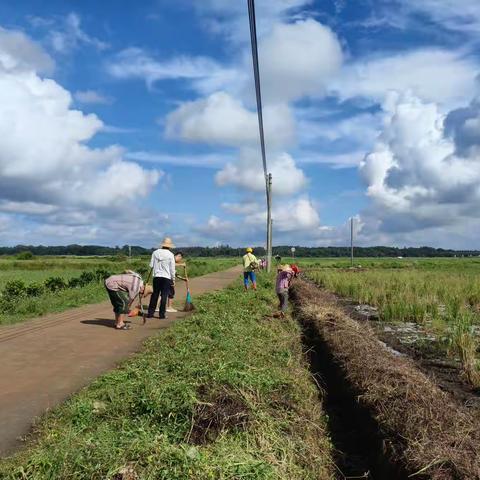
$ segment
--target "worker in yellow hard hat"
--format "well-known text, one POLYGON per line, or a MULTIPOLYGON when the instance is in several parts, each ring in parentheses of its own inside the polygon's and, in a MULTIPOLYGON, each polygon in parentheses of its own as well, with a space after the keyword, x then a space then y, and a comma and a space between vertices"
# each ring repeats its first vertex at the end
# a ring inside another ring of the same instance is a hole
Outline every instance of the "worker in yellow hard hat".
POLYGON ((253 253, 253 249, 250 247, 246 248, 246 253, 243 257, 244 277, 244 285, 245 291, 248 291, 249 281, 250 280, 252 284, 252 288, 255 290, 257 289, 256 280, 255 270, 259 268, 259 264, 257 259, 253 253))

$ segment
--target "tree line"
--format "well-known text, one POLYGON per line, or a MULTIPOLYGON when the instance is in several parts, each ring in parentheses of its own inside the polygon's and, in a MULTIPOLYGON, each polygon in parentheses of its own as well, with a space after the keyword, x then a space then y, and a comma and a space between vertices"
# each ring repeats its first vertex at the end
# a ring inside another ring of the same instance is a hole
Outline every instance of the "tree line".
MULTIPOLYGON (((111 256, 120 255, 124 256, 129 254, 129 245, 111 247, 94 245, 78 245, 74 244, 65 246, 47 246, 19 245, 12 247, 0 247, 0 255, 18 255, 27 251, 36 256, 64 256, 68 255, 83 256, 111 256)), ((480 250, 459 250, 436 248, 426 246, 417 248, 411 247, 402 248, 383 246, 375 246, 371 247, 355 247, 355 257, 437 257, 480 256, 480 250)), ((184 247, 175 249, 182 251, 186 256, 195 257, 237 257, 244 254, 244 248, 237 248, 226 245, 212 247, 184 247)), ((295 257, 350 257, 350 247, 309 247, 295 246, 295 257)), ((131 256, 148 255, 155 249, 138 246, 131 246, 131 256)), ((276 246, 273 250, 274 255, 285 257, 291 257, 291 246, 276 246)), ((255 246, 254 250, 256 255, 261 257, 266 255, 265 248, 255 246)))

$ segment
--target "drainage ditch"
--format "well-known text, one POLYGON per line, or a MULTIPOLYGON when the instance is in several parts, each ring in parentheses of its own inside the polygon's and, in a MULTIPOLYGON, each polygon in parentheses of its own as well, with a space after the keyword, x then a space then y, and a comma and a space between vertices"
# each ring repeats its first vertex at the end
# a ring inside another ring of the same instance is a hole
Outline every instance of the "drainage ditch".
POLYGON ((303 325, 303 341, 305 352, 307 353, 311 371, 317 381, 324 409, 327 415, 329 432, 334 450, 334 459, 338 469, 337 479, 402 480, 408 478, 408 474, 396 466, 390 463, 387 455, 388 446, 377 423, 372 417, 369 411, 357 402, 357 395, 352 389, 341 368, 335 362, 314 326, 310 325, 303 325))

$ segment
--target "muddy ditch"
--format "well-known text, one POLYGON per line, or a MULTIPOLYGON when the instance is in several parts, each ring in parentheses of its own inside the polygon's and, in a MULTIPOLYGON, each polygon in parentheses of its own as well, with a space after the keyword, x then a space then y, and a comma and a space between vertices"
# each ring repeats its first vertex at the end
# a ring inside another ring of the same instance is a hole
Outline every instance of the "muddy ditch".
POLYGON ((312 371, 317 378, 324 399, 324 407, 328 414, 330 433, 336 453, 336 461, 340 472, 338 478, 402 479, 407 478, 445 480, 480 479, 480 458, 477 454, 480 444, 480 438, 475 417, 448 393, 442 390, 417 367, 407 356, 399 354, 380 341, 368 322, 357 322, 341 308, 333 295, 303 280, 298 280, 291 289, 295 317, 303 327, 305 348, 308 353, 312 371))

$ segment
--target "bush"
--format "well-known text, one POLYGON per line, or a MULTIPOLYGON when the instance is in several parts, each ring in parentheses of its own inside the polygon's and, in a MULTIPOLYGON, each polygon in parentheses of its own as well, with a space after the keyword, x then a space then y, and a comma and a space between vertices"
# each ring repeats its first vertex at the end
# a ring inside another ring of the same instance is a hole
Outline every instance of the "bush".
POLYGON ((44 287, 42 284, 38 283, 32 283, 26 287, 26 293, 28 296, 37 297, 43 294, 44 292, 44 287))
POLYGON ((25 295, 26 289, 25 283, 21 280, 14 280, 6 283, 3 290, 3 296, 12 298, 16 298, 25 295))
POLYGON ((113 274, 108 270, 104 268, 97 268, 94 272, 95 275, 97 280, 99 281, 103 281, 107 278, 113 274))
POLYGON ((87 272, 82 272, 79 278, 80 281, 82 286, 85 286, 95 281, 96 280, 96 276, 94 272, 90 272, 86 271, 87 272))
POLYGON ((30 260, 34 258, 34 256, 32 252, 28 251, 23 251, 25 252, 22 252, 17 255, 16 254, 16 259, 21 260, 30 260))
POLYGON ((80 278, 76 277, 69 279, 67 286, 69 287, 67 288, 78 288, 82 286, 82 282, 80 278))
POLYGON ((45 282, 44 284, 47 289, 52 292, 55 292, 66 288, 66 284, 64 280, 60 277, 49 277, 45 282))

